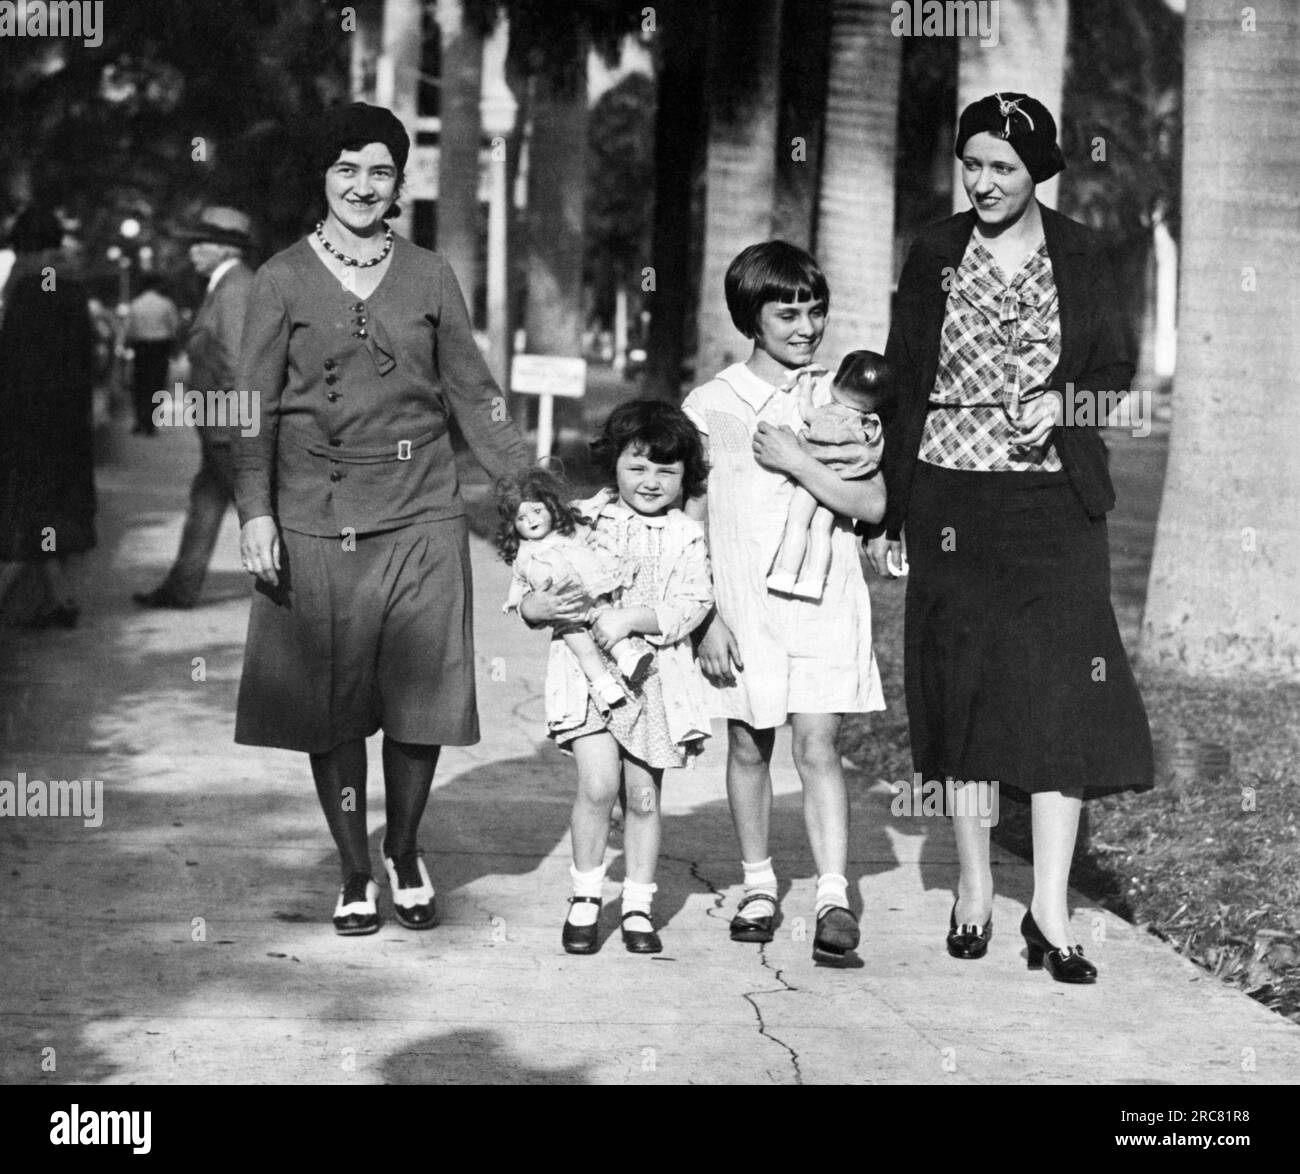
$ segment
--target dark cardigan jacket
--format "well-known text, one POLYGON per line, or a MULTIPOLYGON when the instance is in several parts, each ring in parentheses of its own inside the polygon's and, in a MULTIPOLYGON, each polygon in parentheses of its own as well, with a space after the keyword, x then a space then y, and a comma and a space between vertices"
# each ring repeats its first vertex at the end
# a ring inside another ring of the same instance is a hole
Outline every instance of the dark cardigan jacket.
MULTIPOLYGON (((1129 389, 1134 370, 1131 343, 1122 319, 1108 260, 1098 238, 1084 226, 1040 204, 1045 239, 1058 292, 1061 332, 1061 357, 1046 386, 1065 395, 1070 383, 1066 423, 1055 428, 1051 436, 1072 485, 1090 517, 1102 517, 1116 501, 1109 474, 1105 447, 1095 422, 1101 420, 1095 393, 1129 389)), ((887 533, 897 535, 906 521, 910 490, 939 359, 940 336, 951 279, 962 259, 976 220, 973 210, 946 219, 925 230, 912 247, 900 278, 886 351, 899 391, 899 413, 887 432, 883 465, 888 497, 883 524, 887 533)))
POLYGON ((495 478, 527 467, 529 455, 474 339, 466 306, 454 273, 442 257, 397 236, 389 270, 368 299, 346 292, 303 239, 272 258, 255 275, 245 322, 239 369, 240 387, 258 393, 261 430, 234 438, 235 494, 240 523, 270 513, 285 529, 320 536, 381 531, 464 514, 448 426, 453 414, 477 460, 495 478))

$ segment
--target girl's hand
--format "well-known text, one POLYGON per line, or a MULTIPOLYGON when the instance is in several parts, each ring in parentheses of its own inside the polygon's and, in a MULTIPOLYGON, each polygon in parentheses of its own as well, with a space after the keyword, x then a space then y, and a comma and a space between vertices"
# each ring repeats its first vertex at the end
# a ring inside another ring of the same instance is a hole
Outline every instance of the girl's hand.
POLYGON ((278 573, 281 567, 280 550, 280 540, 275 519, 268 514, 249 519, 241 529, 240 540, 241 557, 244 569, 255 576, 261 581, 272 586, 279 586, 278 573))
POLYGON ((721 618, 715 612, 704 633, 698 648, 698 657, 701 669, 706 680, 715 687, 734 686, 736 682, 732 664, 738 672, 744 669, 735 638, 721 618))
POLYGON ((548 582, 541 588, 529 592, 521 603, 520 613, 528 623, 537 626, 549 626, 559 623, 585 623, 590 606, 590 601, 585 592, 578 584, 567 578, 557 583, 548 582))
POLYGON ((796 471, 812 459, 806 454, 793 430, 785 426, 775 427, 767 423, 759 423, 753 441, 753 454, 760 465, 771 470, 793 477, 796 471))
POLYGON ((609 607, 597 612, 590 626, 591 635, 598 647, 607 652, 611 650, 614 644, 632 634, 629 622, 629 613, 623 609, 609 607))
POLYGON ((1052 430, 1063 418, 1063 398, 1059 392, 1050 391, 1023 404, 1020 419, 1011 438, 1013 444, 1025 448, 1033 449, 1045 444, 1052 430))
POLYGON ((887 578, 899 577, 908 574, 905 545, 902 540, 890 540, 883 534, 868 540, 864 544, 868 562, 877 574, 887 578))

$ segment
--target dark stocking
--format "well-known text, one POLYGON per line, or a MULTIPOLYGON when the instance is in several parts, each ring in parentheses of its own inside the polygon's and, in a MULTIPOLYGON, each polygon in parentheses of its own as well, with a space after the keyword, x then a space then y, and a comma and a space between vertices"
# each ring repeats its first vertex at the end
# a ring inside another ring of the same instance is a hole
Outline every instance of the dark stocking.
POLYGON ((419 826, 428 798, 441 747, 436 745, 401 742, 385 735, 382 748, 386 803, 387 828, 384 845, 389 856, 397 862, 400 874, 403 861, 412 862, 415 856, 419 826))
POLYGON ((342 744, 325 753, 309 755, 319 801, 340 855, 342 875, 345 882, 352 873, 371 873, 366 821, 366 794, 367 760, 364 740, 359 739, 342 744))

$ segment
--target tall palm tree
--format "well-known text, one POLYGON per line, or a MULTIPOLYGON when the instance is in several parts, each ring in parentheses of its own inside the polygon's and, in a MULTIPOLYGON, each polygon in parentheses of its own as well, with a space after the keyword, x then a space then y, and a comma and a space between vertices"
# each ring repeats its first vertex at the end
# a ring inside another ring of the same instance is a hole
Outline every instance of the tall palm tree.
MULTIPOLYGON (((1040 100, 1060 123, 1065 69, 1069 9, 1068 0, 999 0, 998 44, 985 46, 977 36, 960 37, 957 103, 958 114, 970 103, 997 91, 1025 92, 1040 100)), ((1056 207, 1058 181, 1055 177, 1037 186, 1037 198, 1048 206, 1056 207)), ((964 211, 969 205, 959 174, 954 185, 954 211, 964 211)))
POLYGON ((888 331, 894 248, 895 155, 902 40, 892 35, 889 0, 833 0, 831 7, 830 51, 816 250, 831 290, 833 303, 822 353, 832 361, 856 347, 883 351, 888 331))
POLYGON ((482 88, 483 30, 465 9, 462 0, 437 0, 437 18, 442 37, 441 116, 438 205, 437 246, 456 274, 472 309, 479 280, 480 209, 478 200, 481 132, 480 104, 482 88))
POLYGON ((736 332, 724 303, 723 280, 727 266, 743 247, 770 237, 773 218, 781 14, 782 0, 715 0, 709 7, 710 18, 706 99, 709 114, 702 273, 697 320, 696 382, 704 381, 720 369, 747 356, 751 345, 736 332))
POLYGON ((1300 124, 1300 10, 1291 0, 1259 0, 1248 10, 1210 0, 1189 0, 1186 15, 1186 77, 1179 339, 1171 445, 1140 646, 1144 661, 1207 677, 1255 673, 1300 678, 1300 460, 1300 396, 1295 392, 1300 353, 1295 307, 1300 301, 1300 226, 1295 211, 1300 164, 1295 127, 1300 124))

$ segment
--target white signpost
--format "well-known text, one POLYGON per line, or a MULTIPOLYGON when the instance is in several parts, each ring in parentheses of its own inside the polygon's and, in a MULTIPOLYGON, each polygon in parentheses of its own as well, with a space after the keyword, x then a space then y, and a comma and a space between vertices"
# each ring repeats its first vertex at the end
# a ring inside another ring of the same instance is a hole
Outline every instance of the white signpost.
POLYGON ((549 457, 553 442, 553 397, 581 398, 585 393, 587 363, 585 359, 556 356, 521 354, 514 357, 511 367, 510 388, 514 393, 539 395, 539 403, 537 439, 537 455, 539 460, 549 457))

